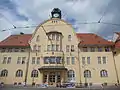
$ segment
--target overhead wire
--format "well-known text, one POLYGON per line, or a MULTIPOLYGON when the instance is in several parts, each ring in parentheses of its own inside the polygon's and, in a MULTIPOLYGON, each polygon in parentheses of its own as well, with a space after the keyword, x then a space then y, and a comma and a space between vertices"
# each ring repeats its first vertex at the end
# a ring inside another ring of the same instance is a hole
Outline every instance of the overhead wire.
POLYGON ((12 28, 16 28, 16 27, 6 16, 1 13, 0 14, 0 15, 4 17, 7 21, 8 22, 14 27, 12 28))
MULTIPOLYGON (((84 24, 82 25, 91 24, 105 24, 109 25, 120 26, 120 24, 111 23, 105 22, 99 22, 101 23, 95 22, 85 22, 81 23, 83 22, 79 22, 75 24, 59 24, 54 26, 60 26, 71 25, 72 26, 76 25, 80 25, 84 24)), ((2 32, 15 29, 29 28, 33 28, 38 26, 39 25, 34 25, 32 26, 25 26, 21 27, 11 28, 0 30, 0 32, 2 32)), ((40 25, 46 27, 53 26, 55 25, 40 25)))
POLYGON ((98 21, 99 24, 107 12, 110 4, 112 0, 107 4, 107 5, 105 10, 102 15, 98 21))

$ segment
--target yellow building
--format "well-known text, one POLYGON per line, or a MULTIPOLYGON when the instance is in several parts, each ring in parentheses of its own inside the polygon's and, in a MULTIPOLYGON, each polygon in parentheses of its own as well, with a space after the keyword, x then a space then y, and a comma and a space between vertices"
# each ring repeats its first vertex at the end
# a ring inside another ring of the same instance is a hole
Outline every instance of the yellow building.
POLYGON ((8 37, 4 40, 0 42, 0 81, 5 83, 6 84, 20 84, 24 82, 29 85, 30 85, 34 82, 36 84, 48 83, 50 85, 54 85, 57 83, 71 82, 78 83, 85 83, 100 84, 104 83, 113 84, 118 83, 120 79, 120 67, 119 62, 120 52, 120 48, 115 50, 119 50, 115 57, 113 54, 113 51, 115 43, 106 40, 99 36, 95 34, 89 33, 76 33, 71 25, 65 21, 61 19, 62 15, 61 16, 61 12, 58 8, 54 8, 50 15, 52 15, 51 19, 45 21, 38 26, 32 34, 25 34, 21 33, 20 35, 12 35, 8 37))

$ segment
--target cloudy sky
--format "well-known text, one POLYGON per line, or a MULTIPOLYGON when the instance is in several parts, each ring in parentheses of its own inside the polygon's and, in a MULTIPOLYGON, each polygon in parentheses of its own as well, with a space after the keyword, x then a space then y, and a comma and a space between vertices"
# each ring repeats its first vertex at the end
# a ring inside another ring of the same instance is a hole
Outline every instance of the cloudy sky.
POLYGON ((114 31, 115 32, 120 32, 120 0, 0 0, 0 40, 2 40, 8 36, 12 34, 17 34, 22 31, 22 32, 27 33, 31 33, 36 29, 34 28, 36 27, 27 29, 23 28, 19 28, 8 30, 11 28, 13 28, 13 25, 17 27, 20 27, 38 25, 45 20, 49 19, 50 17, 50 12, 51 12, 53 8, 60 8, 62 12, 62 19, 63 19, 72 24, 75 29, 76 32, 83 33, 95 33, 105 38, 106 39, 112 39, 114 31), (97 22, 99 21, 102 16, 101 22, 111 23, 109 24, 98 23, 90 24, 80 24, 83 23, 89 22, 87 23, 97 22), (2 32, 2 30, 6 30, 7 28, 7 31, 2 32), (116 24, 117 25, 112 25, 112 24, 116 24))

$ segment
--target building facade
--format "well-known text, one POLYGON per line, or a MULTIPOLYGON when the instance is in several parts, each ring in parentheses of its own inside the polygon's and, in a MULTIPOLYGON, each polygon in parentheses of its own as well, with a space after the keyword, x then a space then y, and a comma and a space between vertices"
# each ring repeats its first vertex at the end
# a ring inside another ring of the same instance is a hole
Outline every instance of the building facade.
POLYGON ((115 41, 114 42, 108 41, 97 35, 92 33, 76 33, 71 25, 65 21, 61 19, 62 15, 61 16, 61 12, 58 8, 54 8, 52 12, 51 13, 51 19, 45 21, 38 26, 32 34, 25 34, 21 33, 20 35, 12 35, 8 37, 4 40, 0 42, 0 81, 5 83, 6 84, 22 84, 20 83, 24 82, 27 84, 32 84, 33 82, 36 84, 48 83, 50 85, 54 85, 57 83, 71 82, 78 83, 95 83, 100 84, 105 83, 112 84, 119 83, 120 77, 120 64, 119 66, 120 60, 119 62, 120 56, 120 44, 119 39, 120 41, 120 34, 116 34, 119 36, 113 36, 115 37, 115 41))

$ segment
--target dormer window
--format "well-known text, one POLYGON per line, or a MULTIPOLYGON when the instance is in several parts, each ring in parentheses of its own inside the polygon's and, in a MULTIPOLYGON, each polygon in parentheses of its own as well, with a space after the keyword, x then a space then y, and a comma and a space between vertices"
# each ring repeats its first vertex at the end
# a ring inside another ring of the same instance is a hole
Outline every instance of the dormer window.
POLYGON ((71 41, 71 35, 68 35, 68 41, 71 41))
POLYGON ((38 35, 36 39, 36 42, 39 42, 40 40, 40 36, 38 35))

